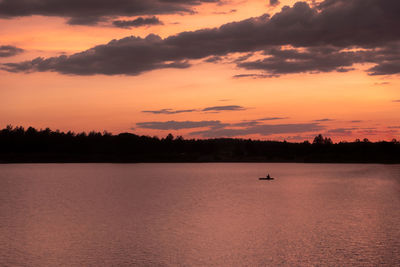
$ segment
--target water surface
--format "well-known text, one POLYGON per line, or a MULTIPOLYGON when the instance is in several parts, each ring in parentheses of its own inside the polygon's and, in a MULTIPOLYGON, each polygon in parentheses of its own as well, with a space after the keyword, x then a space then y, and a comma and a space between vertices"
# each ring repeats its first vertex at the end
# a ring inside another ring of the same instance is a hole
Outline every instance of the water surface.
POLYGON ((0 165, 0 266, 130 266, 134 265, 151 266, 297 266, 400 266, 400 165, 306 164, 217 163, 210 164, 20 164, 0 165), (258 177, 265 176, 267 171, 278 179, 271 181, 259 181, 258 177))

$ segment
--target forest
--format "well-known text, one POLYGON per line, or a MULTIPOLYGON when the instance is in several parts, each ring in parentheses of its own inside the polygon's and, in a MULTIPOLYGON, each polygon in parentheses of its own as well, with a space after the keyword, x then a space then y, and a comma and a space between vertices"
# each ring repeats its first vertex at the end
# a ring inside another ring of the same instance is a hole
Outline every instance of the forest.
POLYGON ((311 163, 400 163, 400 142, 394 139, 390 141, 371 142, 367 139, 348 142, 333 143, 330 138, 317 135, 312 142, 306 141, 299 143, 230 138, 204 139, 186 139, 169 134, 163 138, 136 135, 131 133, 122 133, 114 135, 107 132, 102 133, 98 132, 80 133, 53 131, 48 128, 38 130, 34 128, 14 127, 10 125, 0 131, 0 163, 46 163, 99 162, 122 163, 157 162, 288 162, 311 163))

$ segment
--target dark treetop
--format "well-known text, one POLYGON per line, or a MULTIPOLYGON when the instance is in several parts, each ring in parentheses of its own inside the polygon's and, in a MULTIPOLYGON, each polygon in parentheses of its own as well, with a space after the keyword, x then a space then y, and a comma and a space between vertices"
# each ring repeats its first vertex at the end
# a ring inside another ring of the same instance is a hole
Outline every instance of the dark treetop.
POLYGON ((373 143, 365 139, 361 141, 333 143, 330 138, 325 138, 319 135, 314 139, 313 143, 306 141, 299 143, 295 143, 272 141, 263 141, 247 139, 229 139, 225 138, 198 140, 192 139, 186 140, 181 137, 174 138, 171 134, 164 138, 141 136, 129 133, 123 133, 115 135, 106 132, 102 133, 94 132, 77 134, 70 132, 53 131, 49 129, 39 130, 30 127, 26 130, 22 127, 14 127, 8 126, 0 132, 0 162, 6 163, 21 162, 311 162, 342 163, 400 163, 400 143, 395 140, 390 142, 382 141, 373 143))

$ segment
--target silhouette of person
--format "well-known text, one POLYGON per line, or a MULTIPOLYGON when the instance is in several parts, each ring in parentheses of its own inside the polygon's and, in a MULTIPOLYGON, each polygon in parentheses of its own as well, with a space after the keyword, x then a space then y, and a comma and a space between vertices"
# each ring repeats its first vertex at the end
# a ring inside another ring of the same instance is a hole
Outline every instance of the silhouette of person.
POLYGON ((267 175, 267 179, 270 179, 271 178, 269 174, 267 175))

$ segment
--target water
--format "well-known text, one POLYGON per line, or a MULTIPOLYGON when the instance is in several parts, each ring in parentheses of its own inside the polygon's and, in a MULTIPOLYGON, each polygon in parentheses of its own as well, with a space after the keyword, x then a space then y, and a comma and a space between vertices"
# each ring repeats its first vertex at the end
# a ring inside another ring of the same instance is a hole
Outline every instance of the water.
POLYGON ((233 164, 30 164, 0 165, 0 266, 251 266, 400 266, 400 165, 291 164, 233 164), (278 179, 271 181, 259 181, 258 177, 265 176, 267 171, 278 179))

